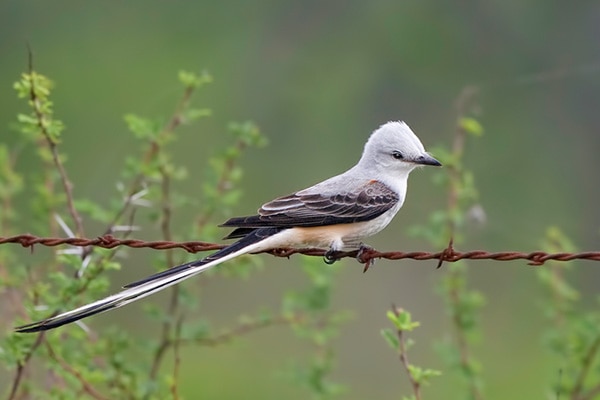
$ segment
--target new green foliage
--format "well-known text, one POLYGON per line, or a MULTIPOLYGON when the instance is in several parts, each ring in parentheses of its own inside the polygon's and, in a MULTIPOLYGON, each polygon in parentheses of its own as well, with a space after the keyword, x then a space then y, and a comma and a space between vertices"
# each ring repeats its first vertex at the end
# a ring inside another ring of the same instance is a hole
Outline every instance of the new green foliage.
MULTIPOLYGON (((299 337, 307 340, 315 347, 315 355, 296 371, 303 385, 318 399, 339 392, 339 387, 327 378, 335 363, 330 344, 344 318, 330 311, 330 300, 335 269, 311 264, 315 260, 307 260, 304 268, 309 279, 305 290, 285 295, 281 312, 242 310, 230 328, 220 328, 208 319, 189 316, 192 309, 197 308, 202 296, 196 285, 193 290, 177 286, 170 289, 170 297, 162 305, 144 304, 145 316, 153 326, 149 340, 139 340, 136 332, 120 327, 103 325, 93 320, 36 335, 11 334, 11 327, 90 302, 107 295, 110 289, 110 271, 122 268, 124 250, 74 247, 60 248, 54 253, 44 252, 41 259, 27 260, 28 252, 16 247, 1 246, 0 251, 0 290, 5 296, 5 335, 0 338, 0 361, 11 383, 0 391, 10 399, 26 397, 65 399, 85 398, 108 399, 149 399, 180 398, 179 366, 183 347, 224 345, 252 331, 280 324, 292 326, 299 337), (169 368, 166 358, 175 360, 169 368)), ((213 152, 198 180, 203 181, 200 198, 191 198, 177 191, 173 183, 188 180, 189 175, 170 151, 169 144, 176 140, 188 140, 178 135, 178 127, 212 115, 209 109, 192 107, 192 95, 213 79, 208 73, 179 72, 182 94, 169 118, 150 118, 127 113, 124 122, 140 147, 123 162, 121 174, 105 186, 118 189, 106 204, 79 196, 69 181, 67 157, 59 152, 65 124, 55 118, 51 98, 53 86, 49 78, 30 70, 14 85, 19 98, 27 99, 29 111, 18 115, 18 132, 22 144, 17 150, 0 143, 0 224, 3 233, 29 231, 41 236, 60 236, 83 233, 83 226, 92 221, 105 227, 95 235, 109 234, 124 237, 150 222, 150 237, 171 241, 198 238, 209 242, 219 238, 215 227, 241 201, 242 194, 238 187, 244 171, 240 163, 247 150, 266 146, 266 138, 253 122, 232 123, 226 128, 228 145, 213 152), (18 217, 13 202, 27 181, 33 185, 33 200, 18 210, 30 213, 34 224, 26 227, 18 217), (24 176, 14 167, 19 154, 36 151, 41 166, 35 174, 24 176), (173 228, 173 219, 182 208, 187 210, 195 208, 186 225, 173 228)), ((258 262, 256 256, 229 263, 218 275, 235 278, 251 276, 257 269, 248 267, 258 262)), ((160 269, 201 257, 168 250, 155 253, 155 263, 160 269)), ((202 129, 199 125, 195 140, 202 140, 202 129)))

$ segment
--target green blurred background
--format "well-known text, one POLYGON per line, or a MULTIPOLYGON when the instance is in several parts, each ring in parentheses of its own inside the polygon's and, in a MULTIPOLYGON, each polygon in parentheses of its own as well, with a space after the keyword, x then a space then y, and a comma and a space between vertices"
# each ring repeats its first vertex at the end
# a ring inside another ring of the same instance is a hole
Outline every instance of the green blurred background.
MULTIPOLYGON (((247 1, 149 2, 3 1, 0 8, 0 141, 17 142, 9 126, 24 107, 10 87, 27 65, 26 43, 34 49, 36 69, 55 81, 56 115, 67 124, 62 149, 69 156, 67 166, 78 196, 106 201, 115 195, 114 180, 126 156, 137 149, 122 120, 124 113, 168 116, 180 95, 175 75, 180 69, 209 71, 216 80, 197 95, 195 104, 211 108, 215 115, 181 131, 173 151, 192 174, 186 194, 199 193, 202 175, 192 173, 213 150, 227 143, 226 126, 230 120, 254 120, 271 141, 266 150, 252 150, 245 158, 244 200, 237 213, 252 213, 263 202, 343 171, 357 160, 369 132, 387 120, 404 119, 428 147, 450 144, 456 120, 454 101, 465 85, 481 85, 480 107, 485 136, 467 143, 465 162, 474 172, 488 222, 470 230, 463 249, 536 250, 548 226, 558 225, 583 249, 599 249, 600 187, 598 180, 600 137, 600 2, 529 1, 451 2, 423 1, 247 1)), ((334 300, 334 309, 350 309, 354 315, 336 343, 337 365, 333 379, 349 387, 342 399, 393 399, 410 390, 396 356, 379 335, 380 328, 389 326, 384 314, 392 302, 409 310, 423 325, 416 333, 412 362, 443 370, 432 343, 452 333, 440 299, 433 290, 445 269, 435 270, 435 262, 381 261, 366 275, 354 261, 345 260, 334 300)), ((560 364, 545 353, 540 336, 543 321, 538 298, 540 291, 532 269, 523 262, 500 263, 472 262, 472 285, 485 293, 488 302, 482 314, 483 336, 474 354, 483 362, 487 399, 546 398, 551 383, 556 381, 560 364)), ((305 398, 306 392, 277 377, 277 372, 293 358, 304 359, 307 348, 285 328, 272 328, 251 335, 231 345, 209 349, 187 349, 182 360, 182 395, 191 398, 305 398)), ((281 292, 304 284, 296 256, 290 261, 262 256, 268 267, 248 281, 223 280, 204 288, 202 311, 218 323, 228 324, 234 316, 266 305, 275 308, 281 292)), ((427 243, 408 237, 407 227, 424 219, 433 209, 445 207, 445 191, 431 182, 431 170, 425 168, 411 176, 410 191, 403 210, 387 230, 369 242, 381 250, 432 250, 427 243)), ((426 398, 457 398, 463 391, 454 374, 446 373, 426 389, 426 398)), ((600 276, 594 263, 577 263, 576 282, 590 300, 596 293, 600 276)), ((131 254, 124 272, 115 273, 114 283, 122 283, 150 272, 145 257, 131 254)), ((133 306, 98 318, 135 331, 140 307, 133 306)), ((37 169, 34 154, 22 154, 17 170, 37 169)), ((23 231, 30 231, 28 219, 23 215, 23 231)), ((152 239, 154 230, 136 236, 152 239)), ((185 224, 185 215, 177 215, 175 220, 185 224)), ((160 304, 164 297, 151 299, 160 304)))

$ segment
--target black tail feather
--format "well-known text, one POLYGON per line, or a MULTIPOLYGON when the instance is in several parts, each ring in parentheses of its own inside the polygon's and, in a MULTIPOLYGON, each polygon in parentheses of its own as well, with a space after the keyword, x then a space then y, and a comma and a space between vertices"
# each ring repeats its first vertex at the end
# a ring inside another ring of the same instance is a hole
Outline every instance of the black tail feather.
POLYGON ((39 332, 55 328, 97 314, 125 305, 175 284, 203 271, 203 268, 197 268, 228 256, 234 257, 235 253, 242 254, 244 248, 253 245, 287 228, 261 228, 252 231, 236 242, 202 259, 177 266, 125 286, 125 289, 121 292, 97 301, 64 313, 55 313, 47 319, 15 328, 16 332, 39 332))
MULTIPOLYGON (((167 269, 137 281, 128 284, 122 287, 125 288, 133 288, 145 283, 181 272, 187 269, 199 266, 210 262, 235 252, 249 245, 257 242, 275 234, 285 229, 286 228, 261 228, 259 229, 252 229, 238 241, 200 260, 194 261, 167 269)), ((238 229, 235 229, 231 234, 235 233, 238 229)), ((238 228, 242 230, 247 228, 238 228)))
POLYGON ((241 238, 246 236, 250 234, 258 228, 237 228, 223 238, 224 240, 231 239, 241 238))

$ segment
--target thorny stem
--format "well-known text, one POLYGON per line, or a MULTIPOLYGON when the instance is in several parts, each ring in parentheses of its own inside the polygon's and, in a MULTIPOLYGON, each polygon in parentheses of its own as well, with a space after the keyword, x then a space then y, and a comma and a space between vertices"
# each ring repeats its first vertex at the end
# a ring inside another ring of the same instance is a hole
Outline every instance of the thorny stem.
MULTIPOLYGON (((5 301, 11 304, 10 308, 16 310, 14 314, 19 314, 26 315, 23 304, 23 296, 22 292, 12 285, 7 285, 5 288, 5 301)), ((0 232, 4 232, 8 233, 11 230, 10 225, 11 220, 10 215, 12 211, 13 202, 13 198, 9 191, 3 198, 2 205, 2 213, 0 213, 0 232)), ((2 263, 2 259, 0 259, 0 279, 7 280, 11 275, 9 265, 2 263)), ((14 171, 14 167, 16 163, 18 151, 10 154, 7 162, 7 167, 10 171, 14 171)))
MULTIPOLYGON (((54 164, 59 172, 65 193, 67 202, 67 206, 73 220, 76 225, 76 232, 77 236, 81 237, 85 236, 82 220, 74 205, 72 187, 58 153, 57 145, 52 139, 48 131, 44 122, 44 116, 41 111, 39 99, 37 97, 34 86, 34 80, 31 79, 30 99, 41 131, 45 138, 52 154, 54 164)), ((8 399, 15 400, 24 373, 27 365, 34 353, 44 341, 44 332, 39 334, 31 348, 29 348, 22 361, 18 366, 16 372, 8 399)), ((187 86, 183 96, 179 103, 173 116, 160 135, 165 135, 169 134, 180 125, 183 120, 183 112, 189 103, 195 87, 187 86)), ((136 193, 144 178, 144 175, 140 173, 134 180, 128 196, 123 205, 107 228, 105 234, 112 233, 113 226, 117 224, 120 219, 126 212, 130 206, 132 201, 132 195, 136 193)), ((147 164, 153 160, 157 153, 158 147, 154 141, 144 157, 144 162, 147 164)), ((32 55, 30 50, 29 55, 29 67, 30 77, 33 73, 32 55)), ((93 246, 89 246, 82 254, 82 259, 89 255, 93 250, 93 246)), ((79 292, 83 292, 89 283, 89 281, 80 288, 79 292)), ((132 211, 130 219, 133 219, 134 213, 132 211)), ((125 234, 130 234, 131 230, 125 234)))
MULTIPOLYGON (((8 397, 8 400, 12 400, 17 399, 17 395, 18 391, 21 381, 27 370, 28 364, 32 357, 35 352, 39 347, 45 340, 45 332, 38 333, 35 341, 27 351, 23 354, 22 359, 18 364, 12 384, 11 390, 8 397)), ((37 291, 34 291, 33 296, 33 303, 35 304, 38 302, 39 298, 37 291)), ((30 281, 27 286, 32 286, 32 282, 33 280, 30 273, 30 270, 28 269, 27 277, 30 281)))
POLYGON ((169 342, 167 346, 194 344, 208 346, 216 346, 228 343, 234 339, 253 332, 260 329, 277 325, 288 325, 302 322, 305 318, 303 314, 295 314, 291 316, 280 315, 270 319, 264 319, 247 322, 242 323, 236 327, 232 329, 210 337, 188 338, 181 338, 169 342))
POLYGON ((582 394, 585 380, 587 376, 600 347, 600 336, 597 336, 591 345, 584 357, 582 361, 582 366, 577 377, 576 382, 571 393, 571 400, 582 400, 594 398, 590 394, 593 390, 586 394, 582 394))
MULTIPOLYGON (((2 207, 3 212, 0 215, 0 232, 9 232, 9 215, 12 208, 12 197, 9 195, 7 195, 3 198, 2 207)), ((13 153, 9 154, 8 164, 7 166, 9 170, 13 171, 17 160, 17 153, 13 153)))
MULTIPOLYGON (((172 319, 176 314, 179 303, 179 297, 180 289, 178 285, 171 289, 171 295, 167 313, 170 318, 163 323, 161 337, 160 341, 155 353, 149 375, 152 380, 154 380, 159 371, 160 365, 169 346, 170 337, 170 333, 172 329, 172 319)), ((172 210, 170 200, 170 177, 168 172, 162 165, 159 170, 162 178, 162 188, 161 192, 162 200, 162 210, 161 227, 163 240, 172 242, 171 222, 172 210)), ((170 120, 158 136, 159 138, 168 136, 173 134, 174 130, 182 123, 184 111, 188 108, 191 97, 195 89, 195 86, 187 86, 181 99, 178 104, 174 113, 170 120)), ((149 164, 160 153, 161 149, 159 144, 160 140, 156 139, 151 143, 150 147, 143 158, 145 164, 149 164)), ((144 174, 139 174, 136 178, 132 186, 128 197, 123 209, 129 206, 131 196, 136 192, 144 177, 144 174)), ((167 265, 171 266, 175 265, 172 249, 168 249, 166 256, 167 265)), ((178 327, 175 333, 178 340, 180 329, 178 327)), ((177 375, 178 366, 176 366, 174 372, 174 379, 177 375)), ((178 324, 182 323, 184 317, 180 315, 178 324)), ((177 398, 176 391, 173 398, 177 398)))
MULTIPOLYGON (((52 139, 47 129, 45 122, 45 117, 41 109, 40 101, 35 90, 35 83, 33 67, 33 55, 30 48, 28 50, 29 63, 30 95, 30 99, 40 130, 45 138, 52 154, 54 164, 59 172, 65 193, 68 208, 79 235, 84 236, 84 232, 81 218, 76 209, 73 201, 72 186, 68 178, 59 156, 56 144, 52 139)), ((45 334, 42 332, 37 335, 36 339, 32 345, 25 353, 22 360, 18 364, 8 399, 15 400, 23 377, 26 372, 29 363, 33 355, 40 346, 45 340, 45 334)), ((50 179, 46 179, 46 183, 51 187, 48 189, 52 191, 53 187, 50 179)))
MULTIPOLYGON (((161 338, 158 345, 150 371, 150 379, 154 380, 159 370, 160 365, 168 347, 172 326, 172 322, 177 310, 179 302, 179 286, 176 286, 171 289, 171 296, 167 311, 167 320, 163 323, 162 328, 161 338)), ((162 210, 161 227, 163 239, 167 241, 172 241, 171 222, 171 217, 172 213, 170 201, 170 180, 168 172, 161 166, 160 171, 162 178, 162 210)), ((167 265, 171 266, 175 265, 172 249, 166 249, 166 259, 167 265)))
POLYGON ((556 313, 554 318, 556 326, 559 328, 563 328, 565 321, 565 314, 563 306, 565 303, 562 295, 560 291, 555 288, 564 280, 561 266, 555 265, 551 265, 550 268, 551 276, 552 294, 551 294, 554 301, 556 313))
MULTIPOLYGON (((235 163, 235 159, 231 158, 228 159, 216 185, 217 189, 217 195, 219 196, 225 193, 229 188, 228 184, 231 176, 231 174, 236 165, 235 163)), ((203 214, 199 219, 197 223, 198 229, 202 229, 208 222, 213 215, 215 211, 213 207, 203 214)), ((236 150, 240 152, 246 148, 246 144, 242 140, 238 140, 235 145, 236 150)))
MULTIPOLYGON (((449 294, 451 303, 453 305, 452 316, 452 321, 456 329, 456 338, 459 351, 461 369, 471 371, 471 358, 468 344, 466 336, 463 331, 461 317, 457 309, 460 302, 460 295, 459 290, 455 287, 453 287, 449 294)), ((481 399, 483 398, 482 394, 476 384, 471 379, 470 383, 470 388, 474 399, 481 399)))
POLYGON ((13 400, 17 399, 17 394, 22 378, 26 371, 26 368, 34 353, 44 341, 45 337, 45 332, 40 332, 37 336, 35 341, 24 356, 22 361, 18 363, 17 370, 13 379, 11 390, 8 397, 8 400, 13 400))
MULTIPOLYGON (((19 364, 14 378, 12 388, 8 398, 8 400, 13 400, 17 399, 16 395, 23 375, 24 375, 27 365, 35 352, 45 341, 45 332, 40 332, 32 346, 28 349, 22 360, 19 364)), ((75 297, 80 294, 85 292, 87 288, 96 276, 103 272, 103 269, 98 269, 93 276, 88 276, 84 284, 80 286, 75 294, 75 297)), ((112 252, 106 258, 107 261, 111 259, 117 252, 112 252)), ((34 298, 34 303, 37 302, 34 298)))
POLYGON ((302 322, 305 317, 301 314, 295 314, 291 316, 280 315, 271 319, 259 320, 243 323, 232 329, 210 337, 190 338, 181 338, 180 332, 182 323, 182 318, 179 319, 176 326, 176 332, 175 336, 164 343, 164 353, 169 347, 173 347, 175 359, 174 361, 173 382, 171 386, 171 392, 174 399, 177 400, 179 395, 177 389, 176 381, 179 374, 180 362, 180 355, 179 350, 181 346, 193 344, 195 345, 214 346, 222 345, 230 342, 236 338, 252 333, 260 329, 277 325, 288 325, 302 322))
MULTIPOLYGON (((193 93, 196 88, 193 86, 187 86, 182 97, 179 102, 172 116, 169 121, 157 137, 162 138, 173 134, 174 130, 178 128, 184 120, 184 112, 189 105, 193 93)), ((145 177, 145 173, 139 173, 133 180, 122 206, 104 231, 103 235, 113 234, 113 228, 127 211, 132 203, 132 196, 136 194, 140 189, 145 177)), ((159 138, 151 142, 149 148, 142 157, 144 165, 150 164, 155 158, 159 152, 159 138)))
MULTIPOLYGON (((549 266, 550 277, 549 288, 551 297, 554 303, 552 307, 554 324, 557 329, 563 329, 565 325, 567 316, 565 306, 569 301, 560 287, 565 281, 564 270, 561 266, 554 263, 549 266)), ((557 249, 562 250, 563 248, 562 243, 559 241, 554 242, 552 239, 550 246, 554 245, 557 249)))
POLYGON ((83 391, 93 398, 97 400, 109 400, 101 394, 83 377, 81 373, 71 366, 67 361, 63 359, 55 352, 50 344, 46 341, 46 347, 51 358, 55 360, 62 368, 70 374, 77 379, 77 381, 81 384, 83 391))
POLYGON ((228 343, 234 339, 253 332, 257 330, 271 326, 292 324, 300 322, 304 319, 302 315, 298 315, 286 316, 282 315, 271 319, 254 321, 243 323, 232 329, 211 337, 189 338, 181 338, 180 332, 183 319, 180 317, 177 322, 175 335, 172 339, 168 336, 163 338, 159 347, 156 352, 151 372, 151 377, 155 377, 158 371, 160 365, 160 361, 169 348, 173 346, 175 360, 173 374, 173 385, 170 390, 176 400, 178 395, 175 383, 179 374, 180 360, 179 346, 191 344, 209 346, 216 346, 228 343))
MULTIPOLYGON (((176 329, 176 334, 174 338, 170 338, 170 332, 172 328, 172 319, 176 313, 179 301, 179 286, 175 286, 171 292, 171 297, 168 312, 169 319, 163 323, 161 339, 155 353, 154 359, 150 371, 150 378, 155 379, 162 361, 166 353, 170 346, 174 346, 176 360, 179 360, 178 349, 181 342, 178 331, 179 333, 180 329, 176 329)), ((163 168, 160 169, 162 180, 162 216, 161 225, 164 241, 172 241, 172 234, 170 228, 171 214, 172 212, 169 197, 170 180, 167 171, 163 168)), ((227 161, 217 184, 217 190, 218 194, 222 194, 226 192, 228 188, 227 182, 235 165, 235 161, 231 159, 227 161)), ((198 224, 200 230, 209 220, 213 213, 212 209, 200 216, 198 224)), ((171 266, 175 265, 172 254, 172 249, 167 249, 167 264, 171 266)), ((241 151, 245 148, 245 144, 241 141, 236 142, 236 149, 241 151)), ((173 130, 178 121, 173 118, 170 125, 173 130)), ((174 379, 177 375, 178 367, 177 362, 174 371, 174 379)), ((156 152, 160 151, 157 146, 153 146, 156 152)), ((180 316, 178 324, 182 322, 183 316, 180 316)), ((191 92, 185 92, 191 95, 191 92)))
MULTIPOLYGON (((452 285, 449 294, 449 298, 451 306, 452 322, 455 328, 457 344, 460 356, 460 365, 463 370, 467 371, 471 371, 471 358, 467 338, 462 326, 460 311, 460 289, 456 285, 452 285)), ((449 177, 450 185, 448 195, 448 201, 447 205, 449 214, 448 220, 450 237, 448 248, 452 249, 456 227, 454 215, 458 207, 458 201, 460 181, 460 165, 452 165, 449 169, 449 177)), ((469 86, 463 89, 456 102, 458 119, 467 114, 469 105, 478 92, 477 87, 469 86)), ((463 154, 466 137, 466 131, 457 120, 452 150, 455 159, 460 160, 463 154)), ((483 394, 474 379, 469 379, 469 386, 472 398, 476 400, 483 400, 483 394)), ((448 279, 453 279, 462 273, 453 268, 447 272, 452 275, 448 279)))
MULTIPOLYGON (((45 341, 45 332, 41 332, 37 337, 33 345, 29 348, 24 356, 23 361, 18 365, 11 390, 8 400, 13 400, 17 399, 17 393, 23 376, 26 370, 27 365, 36 351, 45 341)), ((97 270, 93 276, 87 276, 87 279, 83 285, 78 288, 76 295, 83 293, 96 276, 100 275, 105 270, 102 268, 97 270)), ((131 214, 129 227, 133 225, 133 220, 135 213, 135 209, 131 214)), ((108 261, 117 253, 114 251, 104 258, 108 261)), ((129 231, 125 232, 124 237, 126 237, 133 231, 129 231)), ((92 248, 92 246, 87 246, 88 248, 92 248)), ((34 303, 38 301, 35 298, 34 303)), ((99 259, 97 262, 101 262, 99 259)), ((78 279, 77 275, 75 279, 78 279)))
MULTIPOLYGON (((189 105, 193 93, 196 87, 192 86, 187 86, 182 97, 179 102, 171 118, 167 124, 159 134, 156 139, 151 142, 149 148, 142 158, 145 165, 149 165, 156 157, 160 151, 160 147, 159 143, 161 139, 172 135, 176 128, 178 128, 184 120, 183 114, 189 105)), ((128 206, 131 201, 131 196, 137 192, 145 176, 143 173, 139 173, 135 178, 130 190, 128 198, 128 206)))
POLYGON ((179 396, 178 387, 179 387, 178 382, 180 367, 181 360, 180 353, 180 344, 179 339, 181 336, 181 330, 183 322, 183 316, 180 316, 177 322, 175 329, 175 337, 176 341, 174 345, 174 359, 173 374, 173 378, 171 382, 171 390, 172 396, 174 400, 178 400, 179 396))
MULTIPOLYGON (((416 381, 410 369, 410 363, 408 359, 408 355, 405 340, 404 331, 398 328, 397 334, 399 341, 399 358, 406 372, 412 387, 413 392, 416 400, 421 400, 420 383, 416 381)), ((399 318, 399 311, 396 306, 392 306, 392 312, 399 318)))
POLYGON ((73 197, 72 184, 69 179, 60 158, 58 151, 57 144, 52 138, 46 127, 45 117, 41 109, 40 101, 35 90, 35 80, 33 77, 33 57, 31 51, 29 51, 29 60, 30 90, 30 100, 38 122, 38 127, 45 138, 51 152, 54 164, 58 170, 65 193, 66 197, 67 207, 75 224, 77 236, 85 236, 82 219, 75 207, 73 197))
MULTIPOLYGON (((600 336, 596 336, 581 360, 581 367, 575 379, 574 384, 569 397, 572 400, 582 400, 593 399, 600 391, 600 385, 584 393, 584 384, 600 348, 600 336)), ((564 305, 568 304, 569 300, 560 287, 565 281, 563 274, 563 268, 553 263, 550 267, 550 289, 553 302, 554 318, 554 323, 558 329, 564 328, 566 321, 566 310, 564 305)), ((560 249, 565 246, 561 245, 560 241, 551 244, 560 249)))
MULTIPOLYGON (((450 189, 448 195, 448 202, 447 206, 450 213, 449 224, 449 235, 452 241, 456 227, 454 219, 452 216, 458 205, 458 187, 460 183, 460 165, 449 165, 448 169, 450 177, 450 189)), ((457 111, 458 119, 466 114, 469 106, 473 99, 478 93, 478 88, 473 86, 467 86, 462 90, 457 99, 455 104, 457 111)), ((464 151, 464 146, 466 138, 466 130, 457 122, 452 148, 452 152, 456 159, 460 159, 464 151)))

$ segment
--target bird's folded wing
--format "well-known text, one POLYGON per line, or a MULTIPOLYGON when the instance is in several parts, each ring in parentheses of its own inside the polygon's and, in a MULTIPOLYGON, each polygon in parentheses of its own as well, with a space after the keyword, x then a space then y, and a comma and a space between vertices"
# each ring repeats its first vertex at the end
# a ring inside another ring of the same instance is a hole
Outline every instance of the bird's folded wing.
POLYGON ((332 195, 324 195, 316 193, 307 193, 299 192, 283 197, 278 198, 263 205, 257 215, 230 219, 220 226, 240 228, 230 234, 228 238, 236 237, 235 232, 239 230, 249 231, 253 228, 270 227, 305 227, 352 223, 371 220, 379 216, 394 207, 399 200, 398 194, 381 182, 373 180, 353 191, 345 192, 332 195))

